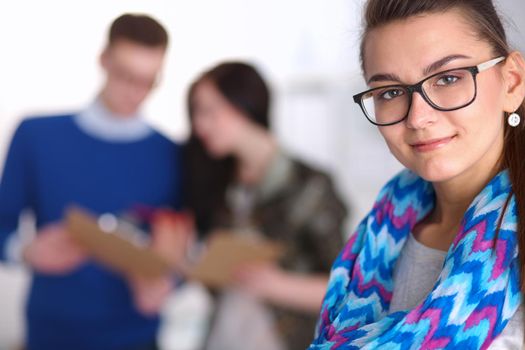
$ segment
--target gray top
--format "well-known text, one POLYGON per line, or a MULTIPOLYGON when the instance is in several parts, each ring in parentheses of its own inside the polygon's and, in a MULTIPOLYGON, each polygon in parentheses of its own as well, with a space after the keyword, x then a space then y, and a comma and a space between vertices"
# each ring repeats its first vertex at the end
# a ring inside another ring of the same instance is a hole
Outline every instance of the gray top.
MULTIPOLYGON (((394 273, 393 277, 394 287, 390 310, 392 312, 414 308, 430 293, 442 270, 444 262, 447 252, 431 248, 424 245, 417 241, 411 233, 404 246, 394 268, 394 273)), ((503 331, 494 341, 490 346, 488 350, 507 350, 522 349, 524 333, 523 328, 523 309, 521 306, 516 313, 511 319, 503 331)))

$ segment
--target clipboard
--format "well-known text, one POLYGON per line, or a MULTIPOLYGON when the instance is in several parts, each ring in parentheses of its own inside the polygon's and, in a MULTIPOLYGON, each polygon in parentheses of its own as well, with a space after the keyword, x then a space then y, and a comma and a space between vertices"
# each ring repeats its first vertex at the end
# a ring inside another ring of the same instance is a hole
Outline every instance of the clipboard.
POLYGON ((170 271, 170 266, 163 258, 150 248, 146 247, 141 247, 129 241, 117 234, 103 231, 98 224, 97 219, 94 215, 83 209, 76 207, 71 207, 66 210, 65 219, 67 230, 75 242, 85 249, 96 261, 120 273, 152 279, 166 276, 170 271))
POLYGON ((241 264, 248 263, 276 262, 283 255, 283 247, 279 244, 258 237, 248 236, 244 236, 230 232, 224 231, 216 233, 211 237, 205 254, 200 260, 188 273, 188 277, 198 281, 211 288, 221 288, 226 287, 232 283, 232 275, 236 267, 241 264))

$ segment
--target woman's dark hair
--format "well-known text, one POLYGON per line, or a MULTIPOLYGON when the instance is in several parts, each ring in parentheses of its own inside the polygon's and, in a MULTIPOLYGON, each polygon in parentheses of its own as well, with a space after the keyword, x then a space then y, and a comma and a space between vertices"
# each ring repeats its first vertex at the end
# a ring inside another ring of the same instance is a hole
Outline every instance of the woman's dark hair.
MULTIPOLYGON (((215 214, 218 210, 225 207, 225 196, 227 187, 235 180, 237 162, 232 156, 222 159, 214 159, 208 153, 192 127, 189 140, 184 149, 185 192, 186 202, 189 208, 194 213, 199 233, 204 234, 212 228, 215 214)), ((240 62, 225 62, 205 72, 193 82, 189 90, 187 101, 188 115, 193 119, 195 108, 195 92, 198 86, 204 82, 213 84, 226 100, 239 110, 248 118, 265 129, 269 129, 269 115, 270 95, 269 90, 264 80, 254 67, 248 64, 240 62)))
MULTIPOLYGON (((511 50, 508 44, 504 28, 502 22, 492 1, 488 0, 393 0, 368 0, 365 9, 365 28, 361 45, 361 63, 364 71, 365 43, 368 33, 374 29, 394 21, 408 18, 414 16, 431 13, 441 13, 455 9, 459 10, 464 14, 464 18, 470 23, 478 38, 486 42, 492 46, 494 56, 508 56, 511 50)), ((514 128, 505 123, 504 138, 504 147, 501 159, 501 168, 508 170, 517 205, 518 221, 517 236, 519 247, 521 290, 525 294, 525 221, 519 218, 525 216, 525 160, 522 155, 525 150, 525 122, 514 128)), ((521 117, 525 117, 525 101, 523 101, 517 112, 521 117)))

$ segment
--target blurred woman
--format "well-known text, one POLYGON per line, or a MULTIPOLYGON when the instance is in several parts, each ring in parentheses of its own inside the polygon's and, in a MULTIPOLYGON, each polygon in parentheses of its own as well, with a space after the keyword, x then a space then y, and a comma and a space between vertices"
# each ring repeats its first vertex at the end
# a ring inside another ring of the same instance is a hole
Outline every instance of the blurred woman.
POLYGON ((227 62, 219 65, 201 75, 189 89, 188 106, 191 122, 191 136, 185 152, 185 164, 189 205, 195 216, 198 231, 205 235, 215 230, 225 229, 240 235, 257 233, 282 244, 286 251, 278 265, 264 264, 241 266, 235 276, 235 282, 231 289, 222 292, 217 298, 217 308, 208 341, 207 349, 266 349, 305 349, 309 344, 326 286, 330 266, 342 246, 342 226, 346 213, 345 207, 336 194, 331 180, 327 175, 291 157, 281 150, 269 129, 270 94, 264 80, 252 66, 238 62, 227 62))

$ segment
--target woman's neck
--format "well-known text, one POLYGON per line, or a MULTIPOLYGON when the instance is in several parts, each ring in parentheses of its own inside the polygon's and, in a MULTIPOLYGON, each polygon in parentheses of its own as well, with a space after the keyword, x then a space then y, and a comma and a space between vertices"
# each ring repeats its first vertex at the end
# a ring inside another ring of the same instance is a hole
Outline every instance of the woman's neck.
POLYGON ((278 150, 277 143, 269 132, 263 129, 255 128, 250 133, 246 133, 246 135, 235 155, 238 161, 237 177, 240 182, 247 185, 254 185, 260 183, 278 150))
POLYGON ((459 224, 466 211, 474 199, 498 172, 499 168, 498 163, 492 169, 481 171, 484 169, 473 169, 459 176, 444 182, 433 183, 436 196, 436 204, 435 209, 432 215, 436 220, 445 224, 459 224))
POLYGON ((424 219, 416 225, 413 230, 414 236, 422 243, 430 247, 446 251, 455 238, 460 228, 461 222, 466 211, 474 199, 483 189, 486 185, 497 173, 497 167, 490 171, 472 171, 463 174, 455 178, 442 182, 433 183, 436 199, 434 210, 424 219))

